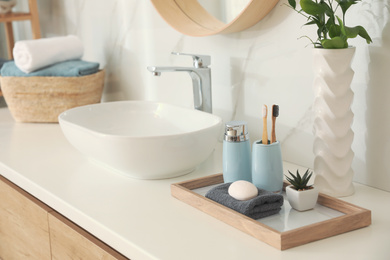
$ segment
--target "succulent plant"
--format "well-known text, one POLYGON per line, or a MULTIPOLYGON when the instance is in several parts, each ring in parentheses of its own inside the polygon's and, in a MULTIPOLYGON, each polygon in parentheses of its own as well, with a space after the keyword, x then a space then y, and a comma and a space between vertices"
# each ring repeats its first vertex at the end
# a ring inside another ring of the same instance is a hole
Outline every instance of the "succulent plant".
POLYGON ((311 177, 313 172, 310 172, 308 168, 303 176, 300 175, 299 171, 298 169, 296 174, 297 175, 295 175, 289 171, 288 171, 291 176, 292 177, 285 175, 287 180, 290 182, 290 183, 296 190, 301 191, 311 189, 313 188, 312 185, 307 185, 307 184, 311 177))

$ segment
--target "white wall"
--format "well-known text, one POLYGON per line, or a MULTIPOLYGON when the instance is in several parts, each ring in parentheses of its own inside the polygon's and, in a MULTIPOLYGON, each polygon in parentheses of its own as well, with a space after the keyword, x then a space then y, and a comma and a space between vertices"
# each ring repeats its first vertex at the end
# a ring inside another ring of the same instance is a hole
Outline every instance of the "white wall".
MULTIPOLYGON (((192 107, 192 98, 191 79, 186 73, 173 73, 154 78, 145 68, 150 65, 191 65, 190 58, 170 55, 171 51, 212 55, 213 112, 226 120, 239 119, 248 121, 252 141, 259 138, 262 129, 261 114, 261 105, 280 104, 280 116, 278 120, 278 137, 282 144, 283 156, 285 160, 311 167, 313 159, 312 148, 312 117, 311 106, 313 98, 312 89, 313 74, 311 64, 311 50, 307 40, 297 38, 303 35, 315 36, 315 27, 302 27, 306 20, 283 5, 287 0, 280 1, 271 13, 256 25, 248 30, 238 33, 197 38, 182 35, 169 27, 154 9, 150 1, 124 0, 109 1, 101 0, 38 0, 43 36, 48 37, 70 34, 78 35, 83 41, 85 48, 84 60, 98 61, 107 70, 106 87, 103 101, 146 99, 167 102, 187 107, 192 107)), ((353 165, 356 181, 390 191, 390 139, 387 135, 390 131, 390 105, 388 101, 390 96, 390 19, 389 14, 390 0, 365 0, 363 3, 352 7, 347 21, 348 25, 362 24, 369 32, 375 43, 368 46, 362 38, 349 41, 358 48, 353 63, 355 74, 352 86, 356 96, 352 108, 355 114, 353 128, 355 135, 353 146, 355 157, 353 165)), ((23 23, 16 25, 17 39, 30 38, 28 24, 23 23)), ((21 2, 17 8, 21 9, 25 8, 21 2)))

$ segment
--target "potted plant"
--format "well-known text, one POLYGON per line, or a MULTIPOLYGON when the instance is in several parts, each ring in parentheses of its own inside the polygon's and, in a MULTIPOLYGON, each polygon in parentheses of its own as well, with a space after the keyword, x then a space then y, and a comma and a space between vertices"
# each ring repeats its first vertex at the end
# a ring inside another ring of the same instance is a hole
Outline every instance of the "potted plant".
POLYGON ((299 211, 305 211, 314 208, 317 202, 318 196, 318 190, 312 185, 307 185, 312 175, 312 172, 309 172, 309 168, 302 177, 300 174, 298 169, 296 175, 292 174, 289 170, 290 177, 286 175, 286 179, 290 182, 291 185, 287 186, 286 189, 287 198, 292 208, 299 211))
POLYGON ((355 51, 355 47, 349 46, 348 39, 354 38, 358 36, 364 39, 369 45, 372 41, 366 30, 361 25, 350 27, 345 24, 346 14, 352 5, 357 4, 361 0, 300 0, 300 10, 297 6, 296 0, 288 0, 288 6, 307 19, 305 25, 316 25, 317 39, 313 40, 308 37, 313 45, 313 66, 315 74, 314 83, 314 100, 313 104, 314 116, 314 132, 315 136, 313 150, 315 156, 314 163, 314 171, 316 175, 314 182, 319 191, 335 197, 348 196, 354 193, 352 181, 353 177, 352 162, 354 154, 351 148, 354 134, 351 128, 354 115, 351 109, 354 94, 350 86, 355 72, 350 68, 355 51))
POLYGON ((302 16, 306 17, 307 21, 306 25, 317 25, 317 40, 312 42, 315 48, 338 49, 349 48, 348 39, 357 37, 358 35, 366 40, 369 45, 372 41, 367 31, 362 26, 348 27, 345 24, 345 18, 347 10, 353 5, 361 1, 362 0, 300 0, 301 11, 296 9, 296 0, 288 0, 289 6, 302 16), (341 9, 342 18, 335 14, 341 9))

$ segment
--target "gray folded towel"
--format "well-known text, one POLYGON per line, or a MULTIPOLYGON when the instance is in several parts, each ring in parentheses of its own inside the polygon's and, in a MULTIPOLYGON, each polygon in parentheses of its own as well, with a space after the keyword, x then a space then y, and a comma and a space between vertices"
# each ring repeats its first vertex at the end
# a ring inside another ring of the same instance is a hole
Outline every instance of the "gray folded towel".
POLYGON ((276 214, 280 211, 284 201, 283 196, 279 194, 275 194, 266 190, 258 189, 258 196, 249 200, 243 201, 237 200, 228 194, 228 189, 231 183, 225 183, 211 189, 206 193, 206 197, 225 206, 241 213, 253 219, 257 219, 265 217, 276 214))

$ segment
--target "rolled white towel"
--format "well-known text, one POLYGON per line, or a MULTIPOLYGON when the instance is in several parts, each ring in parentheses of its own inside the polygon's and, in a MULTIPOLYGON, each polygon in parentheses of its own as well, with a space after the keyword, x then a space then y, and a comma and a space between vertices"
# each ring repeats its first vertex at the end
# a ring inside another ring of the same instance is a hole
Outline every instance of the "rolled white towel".
POLYGON ((14 46, 13 53, 15 63, 18 68, 25 73, 29 73, 44 67, 63 61, 82 58, 83 52, 83 47, 82 43, 78 37, 73 35, 67 35, 69 36, 47 38, 31 40, 17 41, 14 46))

